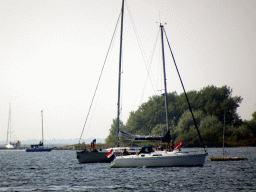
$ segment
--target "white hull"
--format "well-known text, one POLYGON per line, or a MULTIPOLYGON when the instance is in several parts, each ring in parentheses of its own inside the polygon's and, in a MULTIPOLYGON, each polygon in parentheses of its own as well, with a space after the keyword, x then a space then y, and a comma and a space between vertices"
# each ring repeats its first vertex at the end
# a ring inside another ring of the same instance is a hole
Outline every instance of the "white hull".
POLYGON ((122 156, 116 157, 112 163, 111 163, 110 167, 114 168, 123 167, 169 167, 188 166, 203 166, 203 165, 205 161, 206 154, 204 153, 198 153, 182 152, 178 152, 174 151, 174 152, 157 151, 149 154, 130 155, 126 156, 122 156))
POLYGON ((8 149, 13 149, 15 147, 13 145, 9 144, 7 144, 6 147, 8 149))

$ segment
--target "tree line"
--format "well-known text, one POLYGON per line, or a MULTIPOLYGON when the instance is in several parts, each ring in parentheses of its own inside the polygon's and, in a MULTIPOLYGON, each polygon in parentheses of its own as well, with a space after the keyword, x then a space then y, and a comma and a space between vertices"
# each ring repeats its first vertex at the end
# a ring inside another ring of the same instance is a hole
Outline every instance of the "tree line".
MULTIPOLYGON (((225 146, 256 146, 256 110, 252 115, 252 119, 243 121, 238 114, 237 110, 243 99, 239 96, 233 96, 231 88, 227 86, 217 87, 212 85, 205 87, 199 91, 189 91, 187 94, 194 116, 205 145, 209 147, 217 147, 222 146, 223 138, 223 129, 225 125, 225 146)), ((141 105, 136 111, 131 111, 128 119, 126 123, 120 122, 120 128, 134 135, 163 135, 167 132, 165 106, 164 96, 160 95, 156 95, 149 98, 149 100, 141 105)), ((190 112, 188 109, 188 104, 184 93, 179 95, 175 92, 167 93, 169 127, 171 134, 171 138, 176 143, 182 140, 184 146, 192 147, 201 145, 200 143, 196 129, 190 112)), ((109 145, 114 145, 116 140, 116 124, 117 120, 113 119, 109 134, 105 141, 109 145)))

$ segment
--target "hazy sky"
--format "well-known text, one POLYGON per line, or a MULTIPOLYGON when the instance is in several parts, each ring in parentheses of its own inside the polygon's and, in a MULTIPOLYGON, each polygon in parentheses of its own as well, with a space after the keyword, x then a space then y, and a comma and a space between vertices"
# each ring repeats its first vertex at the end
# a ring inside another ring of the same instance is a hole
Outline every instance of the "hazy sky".
MULTIPOLYGON (((44 138, 49 139, 60 139, 79 138, 85 121, 96 85, 121 8, 121 0, 1 0, 0 5, 0 140, 6 140, 6 133, 8 124, 9 102, 12 106, 11 113, 13 138, 23 140, 41 138, 41 116, 40 111, 44 109, 44 138)), ((251 115, 256 109, 256 63, 256 0, 190 0, 127 0, 125 8, 124 31, 122 108, 121 119, 125 122, 131 110, 134 110, 152 94, 162 94, 157 86, 154 90, 142 87, 146 81, 146 67, 150 62, 159 29, 159 22, 167 23, 165 27, 182 78, 187 91, 194 90, 199 90, 209 85, 220 87, 224 85, 230 86, 233 90, 233 96, 240 96, 244 99, 237 111, 242 119, 251 120, 251 115), (144 57, 140 56, 143 51, 144 57), (140 43, 138 47, 137 38, 140 43)), ((84 138, 94 137, 103 138, 107 137, 112 120, 116 117, 119 31, 105 68, 97 96, 85 129, 84 138)), ((169 56, 167 54, 168 78, 168 92, 176 91, 180 95, 182 89, 169 56)), ((155 60, 159 62, 159 68, 152 66, 153 71, 157 73, 161 66, 161 59, 155 60)), ((156 51, 154 55, 158 58, 160 54, 156 51)), ((151 85, 149 77, 147 83, 151 85)))

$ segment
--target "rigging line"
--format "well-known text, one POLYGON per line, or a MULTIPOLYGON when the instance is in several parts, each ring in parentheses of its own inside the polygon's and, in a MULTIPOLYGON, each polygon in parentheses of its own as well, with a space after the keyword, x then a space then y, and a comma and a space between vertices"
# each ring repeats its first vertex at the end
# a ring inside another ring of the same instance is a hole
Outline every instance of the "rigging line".
MULTIPOLYGON (((160 30, 158 30, 158 33, 157 33, 153 49, 152 54, 152 56, 150 60, 149 65, 147 72, 147 74, 144 87, 143 92, 143 94, 146 86, 146 85, 148 77, 149 77, 151 84, 152 87, 155 93, 156 96, 157 94, 155 90, 153 82, 154 82, 156 86, 157 83, 156 83, 153 75, 151 78, 150 73, 151 67, 153 60, 153 59, 155 52, 158 39, 160 32, 160 30)), ((142 98, 141 99, 142 101, 142 98)))
POLYGON ((187 146, 193 142, 199 137, 197 135, 197 137, 192 140, 192 141, 187 144, 183 146, 183 148, 187 146))
POLYGON ((122 14, 120 14, 117 21, 114 31, 113 35, 112 36, 110 44, 108 49, 107 54, 105 58, 101 72, 97 83, 96 88, 94 92, 94 93, 89 109, 85 122, 83 127, 82 132, 79 139, 79 143, 80 145, 80 141, 83 134, 84 130, 89 114, 94 100, 99 84, 101 78, 106 62, 109 53, 113 42, 113 40, 115 36, 116 30, 119 22, 120 16, 122 14))
POLYGON ((169 41, 167 37, 167 35, 165 29, 163 28, 166 39, 171 53, 176 69, 180 80, 181 84, 183 88, 184 93, 189 107, 189 109, 191 113, 196 129, 198 133, 199 138, 203 147, 204 147, 205 153, 206 151, 205 146, 202 139, 201 135, 194 116, 192 110, 190 103, 188 99, 188 97, 186 93, 185 88, 182 81, 177 65, 172 51, 171 48, 169 41))
MULTIPOLYGON (((146 78, 144 88, 143 87, 143 92, 144 94, 144 90, 145 90, 148 77, 150 78, 150 81, 155 94, 156 95, 158 95, 158 93, 156 93, 156 89, 154 87, 152 80, 152 78, 155 84, 155 87, 157 87, 157 84, 154 78, 154 76, 151 77, 150 74, 151 67, 153 60, 155 52, 157 45, 159 35, 161 30, 159 29, 157 33, 154 45, 152 52, 152 56, 150 60, 149 67, 148 69, 146 78)), ((152 123, 154 117, 155 111, 154 111, 152 116, 150 117, 149 122, 150 128, 153 124, 152 123)), ((150 129, 151 131, 148 130, 147 134, 148 132, 148 135, 152 130, 154 128, 150 129)), ((141 102, 142 103, 143 96, 142 95, 141 102)))
MULTIPOLYGON (((126 4, 127 9, 129 16, 131 20, 132 25, 134 32, 134 33, 136 37, 139 48, 144 62, 146 69, 148 77, 149 75, 150 77, 149 72, 150 70, 150 66, 151 65, 147 66, 148 61, 147 63, 147 59, 141 45, 140 39, 136 28, 134 22, 134 21, 130 13, 129 6, 128 8, 127 2, 125 2, 126 4)), ((153 87, 154 90, 154 88, 151 78, 150 78, 152 87, 153 87)), ((143 91, 144 94, 145 89, 145 85, 143 91)), ((142 101, 143 96, 143 94, 141 99, 142 101)), ((145 83, 147 81, 147 77, 146 79, 145 83)), ((152 59, 151 62, 149 63, 152 63, 152 59)))
POLYGON ((144 62, 145 65, 147 63, 147 59, 146 58, 143 50, 142 49, 141 44, 139 40, 139 36, 137 31, 132 17, 130 13, 129 8, 126 1, 125 1, 128 13, 130 17, 133 29, 138 43, 139 48, 143 58, 144 62))
POLYGON ((88 135, 89 130, 90 132, 90 128, 91 122, 92 122, 95 115, 95 111, 98 105, 99 93, 100 95, 99 91, 97 97, 95 94, 94 104, 94 108, 92 108, 90 113, 91 115, 91 117, 86 124, 87 124, 88 128, 84 133, 86 135, 88 135))

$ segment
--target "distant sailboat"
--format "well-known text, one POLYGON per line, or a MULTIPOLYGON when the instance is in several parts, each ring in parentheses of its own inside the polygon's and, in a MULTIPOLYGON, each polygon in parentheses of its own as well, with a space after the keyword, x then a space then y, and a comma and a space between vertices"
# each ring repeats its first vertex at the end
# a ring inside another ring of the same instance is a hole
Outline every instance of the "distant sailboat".
POLYGON ((44 144, 42 143, 44 143, 43 130, 43 110, 41 111, 42 125, 42 141, 40 141, 40 143, 35 145, 31 145, 31 148, 27 149, 26 148, 26 152, 49 152, 53 149, 51 148, 44 148, 44 144))
POLYGON ((20 142, 18 141, 15 143, 11 142, 11 133, 12 135, 11 128, 11 104, 9 104, 9 116, 8 121, 7 136, 7 142, 6 149, 13 149, 17 148, 20 144, 20 142))
POLYGON ((225 148, 224 146, 225 142, 224 144, 225 132, 225 119, 226 111, 224 111, 224 120, 223 135, 223 156, 221 157, 213 157, 209 159, 212 161, 236 161, 243 160, 247 160, 247 158, 239 157, 225 157, 224 152, 225 154, 225 148))

